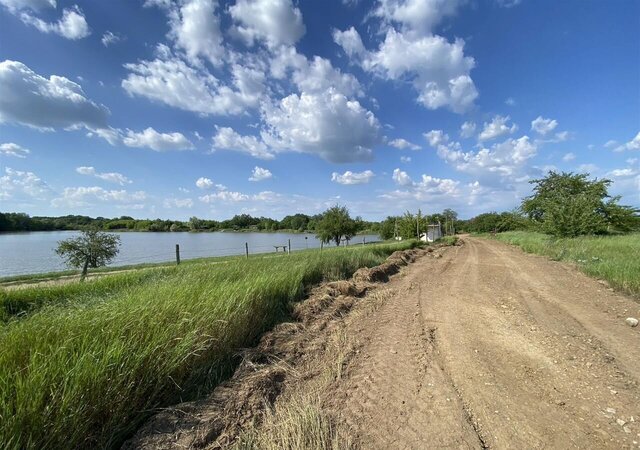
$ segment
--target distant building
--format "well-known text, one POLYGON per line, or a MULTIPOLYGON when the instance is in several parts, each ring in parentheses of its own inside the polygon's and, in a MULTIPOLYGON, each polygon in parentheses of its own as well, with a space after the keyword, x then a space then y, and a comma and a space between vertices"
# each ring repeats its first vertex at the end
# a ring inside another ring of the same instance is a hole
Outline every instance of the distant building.
POLYGON ((442 230, 440 224, 433 224, 428 226, 427 233, 420 233, 420 240, 424 242, 434 242, 442 237, 442 230))

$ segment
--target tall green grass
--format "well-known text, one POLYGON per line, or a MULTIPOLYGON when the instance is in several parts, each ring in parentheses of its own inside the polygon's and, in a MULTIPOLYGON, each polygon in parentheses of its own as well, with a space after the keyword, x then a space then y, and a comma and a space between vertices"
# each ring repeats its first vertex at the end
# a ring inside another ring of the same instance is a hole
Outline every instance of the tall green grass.
POLYGON ((640 298, 640 233, 611 236, 589 236, 574 238, 556 238, 540 233, 516 231, 496 234, 497 239, 521 247, 524 251, 547 256, 555 260, 573 262, 583 271, 589 275, 606 280, 615 288, 640 298))
MULTIPOLYGON (((227 264, 201 264, 175 268, 149 280, 132 283, 129 274, 115 275, 104 285, 93 282, 92 290, 63 303, 51 291, 42 295, 58 299, 20 320, 13 320, 0 327, 0 442, 7 448, 114 448, 121 444, 154 409, 195 396, 210 389, 232 370, 238 349, 251 345, 260 334, 288 315, 291 302, 299 300, 309 286, 323 281, 346 278, 360 267, 380 264, 390 252, 415 245, 411 243, 395 244, 294 254, 284 257, 240 260, 227 264), (105 296, 108 284, 114 291, 105 296)), ((59 286, 60 292, 68 292, 69 287, 59 286)))

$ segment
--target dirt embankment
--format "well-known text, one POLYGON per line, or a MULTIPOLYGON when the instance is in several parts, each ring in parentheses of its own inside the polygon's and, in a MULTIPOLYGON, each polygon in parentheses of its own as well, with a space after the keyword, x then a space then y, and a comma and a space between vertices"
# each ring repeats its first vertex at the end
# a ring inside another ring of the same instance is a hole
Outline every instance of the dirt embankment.
POLYGON ((240 442, 247 448, 261 448, 256 442, 274 442, 264 448, 504 448, 640 448, 640 328, 626 325, 627 316, 640 317, 640 304, 565 264, 530 255, 498 242, 466 237, 464 245, 438 250, 425 258, 426 252, 396 254, 380 267, 357 272, 352 280, 320 287, 295 311, 300 322, 283 324, 264 337, 257 348, 250 351, 233 379, 219 388, 206 400, 169 409, 152 419, 127 446, 147 448, 217 448, 240 442), (292 434, 305 435, 312 428, 290 427, 302 414, 282 414, 292 403, 311 400, 316 410, 316 428, 325 428, 324 439, 314 441, 290 439, 292 434))
POLYGON ((327 351, 337 329, 344 327, 344 320, 363 298, 375 298, 374 292, 380 284, 386 282, 404 266, 427 254, 441 258, 440 251, 429 248, 394 252, 381 266, 359 269, 350 280, 327 283, 315 288, 306 300, 295 305, 292 315, 296 322, 283 323, 262 337, 257 347, 244 351, 242 362, 232 378, 215 389, 210 396, 200 401, 184 403, 162 411, 151 418, 145 425, 123 448, 225 448, 234 443, 244 430, 261 422, 263 415, 285 390, 291 391, 301 387, 301 380, 310 380, 323 375, 327 364, 339 372, 349 353, 342 345, 333 346, 337 353, 327 351), (335 364, 338 352, 340 360, 335 364))

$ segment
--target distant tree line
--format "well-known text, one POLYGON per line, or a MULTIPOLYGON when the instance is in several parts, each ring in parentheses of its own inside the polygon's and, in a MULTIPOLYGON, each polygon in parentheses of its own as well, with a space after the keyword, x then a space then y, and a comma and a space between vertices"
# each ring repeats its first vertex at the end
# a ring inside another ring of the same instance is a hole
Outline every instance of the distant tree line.
MULTIPOLYGON (((303 214, 289 215, 280 220, 263 217, 253 217, 247 214, 237 215, 230 219, 221 221, 202 219, 192 216, 188 221, 136 219, 128 216, 123 216, 116 218, 92 217, 76 215, 71 215, 56 217, 30 216, 24 213, 0 213, 0 232, 19 231, 37 231, 82 230, 89 229, 107 231, 146 231, 157 232, 190 231, 207 232, 228 230, 233 231, 275 231, 314 232, 324 216, 320 214, 311 216, 303 214)), ((357 217, 353 220, 355 225, 356 233, 368 232, 377 233, 380 226, 379 222, 369 222, 357 217)))

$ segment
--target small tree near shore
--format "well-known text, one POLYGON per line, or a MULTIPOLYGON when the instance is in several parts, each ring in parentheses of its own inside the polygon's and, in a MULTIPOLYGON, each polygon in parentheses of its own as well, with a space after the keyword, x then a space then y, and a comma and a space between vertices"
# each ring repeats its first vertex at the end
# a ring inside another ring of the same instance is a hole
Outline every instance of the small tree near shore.
POLYGON ((115 258, 119 251, 120 237, 113 234, 101 232, 96 230, 87 230, 82 232, 80 236, 68 239, 58 242, 58 246, 55 251, 60 256, 65 259, 67 265, 76 268, 82 268, 81 281, 85 280, 89 267, 94 268, 105 266, 115 258))
POLYGON ((335 205, 324 212, 321 219, 316 226, 317 237, 324 243, 335 242, 336 246, 339 246, 342 239, 350 239, 357 234, 357 223, 350 217, 348 209, 343 206, 335 205))

